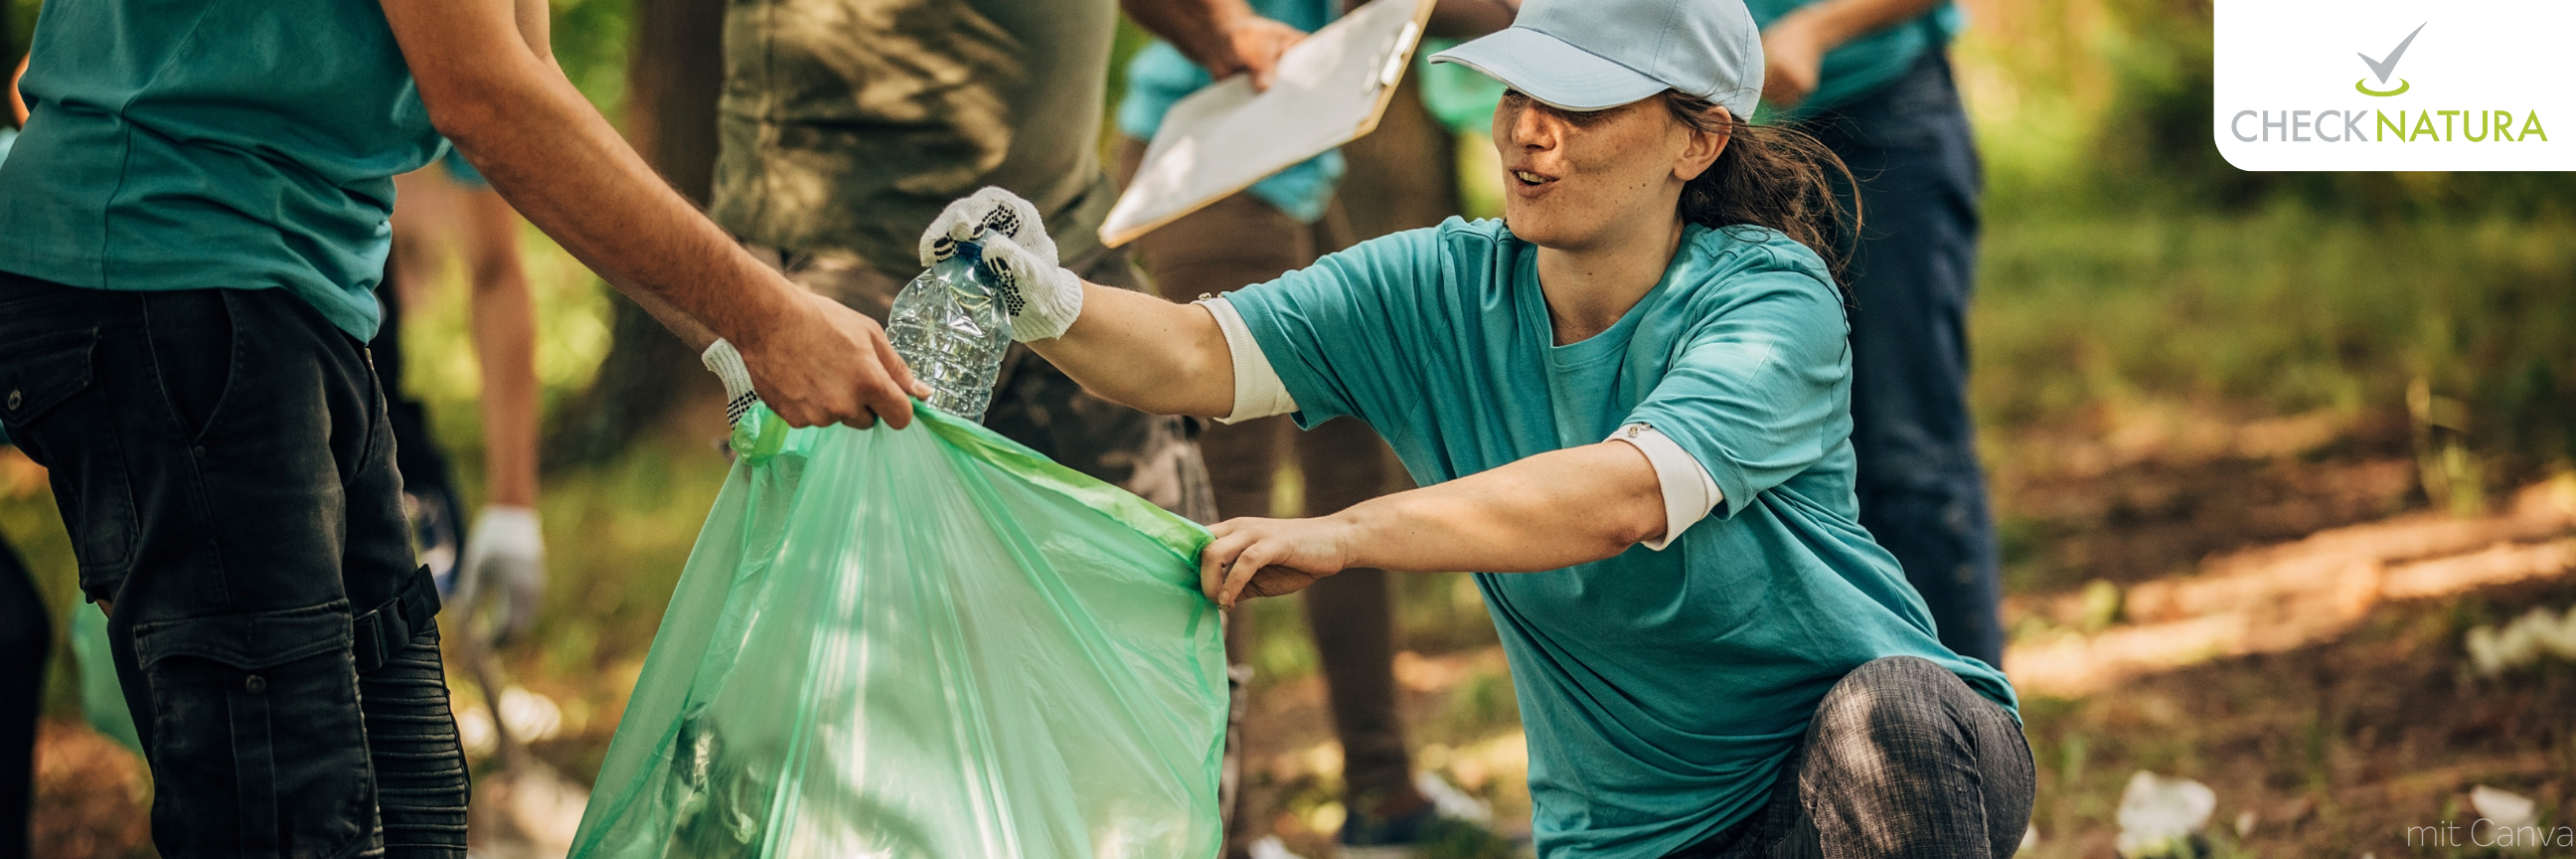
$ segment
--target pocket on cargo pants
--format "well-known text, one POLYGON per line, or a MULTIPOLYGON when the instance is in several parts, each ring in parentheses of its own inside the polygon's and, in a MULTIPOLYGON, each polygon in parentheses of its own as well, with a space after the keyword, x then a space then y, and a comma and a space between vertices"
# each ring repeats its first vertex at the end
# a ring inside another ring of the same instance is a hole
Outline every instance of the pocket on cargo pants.
POLYGON ((42 307, 23 302, 7 306, 0 329, 0 427, 39 464, 44 465, 78 563, 81 584, 94 599, 113 594, 111 587, 127 575, 140 531, 122 433, 116 432, 116 415, 111 396, 99 382, 97 366, 101 335, 97 325, 80 326, 78 316, 59 309, 68 302, 47 300, 42 307), (46 323, 60 323, 66 328, 28 333, 46 323))
POLYGON ((141 623, 134 630, 135 651, 152 699, 151 758, 161 785, 152 807, 153 827, 166 856, 327 858, 355 853, 376 833, 373 778, 360 716, 348 605, 339 601, 291 610, 141 623))

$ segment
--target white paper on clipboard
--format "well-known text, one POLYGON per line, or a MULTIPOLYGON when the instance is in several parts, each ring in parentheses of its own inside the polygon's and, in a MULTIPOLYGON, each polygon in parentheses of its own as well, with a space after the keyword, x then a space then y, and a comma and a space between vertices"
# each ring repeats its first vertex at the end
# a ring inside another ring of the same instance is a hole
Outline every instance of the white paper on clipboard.
POLYGON ((1434 0, 1373 0, 1302 40, 1282 56, 1271 88, 1255 94, 1246 75, 1236 75, 1178 100, 1166 114, 1135 175, 1098 230, 1104 245, 1116 247, 1275 173, 1374 130, 1412 56, 1434 0))

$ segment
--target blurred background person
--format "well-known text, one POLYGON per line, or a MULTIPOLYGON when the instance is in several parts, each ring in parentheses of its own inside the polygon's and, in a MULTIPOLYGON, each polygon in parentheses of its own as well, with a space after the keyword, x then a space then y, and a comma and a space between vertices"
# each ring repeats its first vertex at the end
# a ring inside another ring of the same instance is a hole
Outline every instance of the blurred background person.
POLYGON ((370 347, 386 388, 406 502, 422 557, 458 617, 470 616, 473 605, 489 605, 491 623, 487 631, 503 644, 523 636, 534 624, 545 586, 544 551, 537 508, 539 395, 535 366, 536 312, 521 254, 519 215, 452 146, 435 166, 396 178, 398 202, 392 217, 393 241, 378 296, 386 317, 370 347), (461 260, 466 276, 472 333, 479 370, 485 501, 471 527, 464 527, 462 494, 442 446, 433 438, 423 404, 405 390, 401 319, 425 305, 451 257, 461 260))
POLYGON ((2000 667, 2004 640, 1999 617, 2001 586, 1993 519, 1968 407, 1968 310, 1976 271, 1982 175, 1971 127, 1953 80, 1947 45, 1964 28, 1964 15, 1948 0, 1746 0, 1764 30, 1764 121, 1792 121, 1834 150, 1855 177, 1859 228, 1840 237, 1852 260, 1844 275, 1852 291, 1853 413, 1861 522, 1899 561, 1930 609, 1941 641, 1954 651, 2000 667))
MULTIPOLYGON (((1148 289, 1126 251, 1102 247, 1095 232, 1117 195, 1097 153, 1118 6, 1106 0, 1078 3, 1005 0, 733 0, 726 11, 725 66, 710 214, 759 258, 816 293, 883 321, 895 296, 922 268, 917 238, 947 202, 988 184, 1004 187, 1035 203, 1070 268, 1118 288, 1148 289)), ((1027 349, 1016 344, 1002 362, 985 425, 1085 474, 1116 484, 1188 518, 1207 523, 1215 514, 1192 425, 1180 418, 1147 415, 1094 397, 1027 349)), ((1146 26, 1197 32, 1224 49, 1233 69, 1267 70, 1298 31, 1252 14, 1241 0, 1134 0, 1129 7, 1146 26)))
MULTIPOLYGON (((1261 283, 1365 239, 1402 229, 1429 226, 1457 211, 1448 136, 1429 123, 1410 76, 1379 129, 1349 156, 1339 148, 1306 160, 1138 238, 1133 245, 1163 297, 1181 301, 1261 283), (1337 191, 1353 169, 1353 157, 1377 187, 1405 189, 1410 205, 1375 205, 1354 217, 1337 191)), ((1455 792, 1438 781, 1416 782, 1392 672, 1396 620, 1385 572, 1356 568, 1307 590, 1302 601, 1311 627, 1334 633, 1313 635, 1342 752, 1344 821, 1336 838, 1345 856, 1406 857, 1428 844, 1497 840, 1477 824, 1443 815, 1424 791, 1455 792)), ((1208 426, 1200 441, 1221 517, 1326 515, 1387 492, 1401 473, 1385 443, 1365 425, 1346 418, 1298 434, 1283 416, 1208 426), (1284 464, 1296 468, 1302 479, 1302 508, 1274 511, 1274 484, 1284 464)), ((1173 103, 1213 83, 1225 67, 1220 46, 1157 38, 1131 58, 1116 113, 1118 173, 1122 185, 1139 171, 1147 147, 1173 103)), ((1509 26, 1516 6, 1507 0, 1447 0, 1436 5, 1428 35, 1443 38, 1473 37, 1509 26)), ((1343 0, 1254 0, 1252 11, 1305 32, 1322 28, 1346 11, 1343 0)), ((1233 612, 1227 630, 1228 659, 1240 666, 1248 663, 1253 630, 1248 612, 1233 612)), ((1262 826, 1259 809, 1239 809, 1229 841, 1239 851, 1262 826)))

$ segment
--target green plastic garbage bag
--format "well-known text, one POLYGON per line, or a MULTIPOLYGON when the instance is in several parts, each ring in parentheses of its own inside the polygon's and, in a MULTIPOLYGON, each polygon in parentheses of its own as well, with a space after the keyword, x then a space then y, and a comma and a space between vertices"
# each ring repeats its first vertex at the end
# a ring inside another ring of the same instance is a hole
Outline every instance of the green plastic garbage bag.
POLYGON ((1215 857, 1220 846, 1218 779, 1227 694, 1217 609, 1197 592, 1194 562, 1206 531, 1131 494, 1074 472, 981 427, 917 406, 918 424, 906 430, 831 427, 790 430, 756 406, 736 438, 738 460, 703 527, 609 749, 570 857, 577 859, 668 857, 1215 857))

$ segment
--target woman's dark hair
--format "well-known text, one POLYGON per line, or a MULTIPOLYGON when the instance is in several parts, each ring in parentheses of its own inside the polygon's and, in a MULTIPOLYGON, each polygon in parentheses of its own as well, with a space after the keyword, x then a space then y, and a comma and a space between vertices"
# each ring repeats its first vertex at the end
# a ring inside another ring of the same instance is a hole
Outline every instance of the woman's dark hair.
POLYGON ((1852 174, 1842 160, 1816 138, 1792 127, 1751 124, 1743 117, 1718 118, 1715 103, 1668 89, 1662 97, 1674 120, 1697 131, 1730 135, 1729 143, 1712 166, 1685 185, 1679 203, 1680 216, 1688 222, 1719 229, 1749 225, 1773 229, 1819 253, 1839 282, 1847 259, 1847 237, 1859 235, 1860 216, 1856 196, 1848 209, 1836 190, 1853 188, 1852 174))

